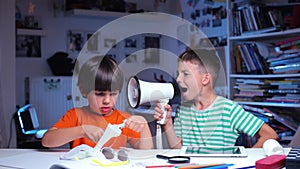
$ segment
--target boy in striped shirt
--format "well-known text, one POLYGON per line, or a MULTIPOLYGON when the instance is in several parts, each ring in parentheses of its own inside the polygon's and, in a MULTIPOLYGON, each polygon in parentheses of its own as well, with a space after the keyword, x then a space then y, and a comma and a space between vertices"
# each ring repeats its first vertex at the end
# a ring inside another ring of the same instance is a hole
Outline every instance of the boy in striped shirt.
MULTIPOLYGON (((177 73, 179 73, 176 80, 181 90, 181 94, 184 100, 177 110, 176 116, 173 123, 171 115, 172 110, 170 105, 166 105, 165 107, 168 111, 167 118, 163 127, 165 131, 169 144, 171 148, 181 148, 181 146, 193 145, 208 146, 233 146, 240 133, 244 133, 252 137, 257 134, 260 137, 253 147, 262 147, 263 143, 268 139, 278 139, 277 133, 268 125, 252 114, 245 111, 241 106, 234 102, 221 96, 217 96, 214 91, 214 86, 218 76, 221 65, 220 61, 214 50, 199 49, 197 50, 188 49, 179 56, 177 73)), ((154 118, 160 120, 162 116, 161 106, 158 102, 155 108, 154 118)))

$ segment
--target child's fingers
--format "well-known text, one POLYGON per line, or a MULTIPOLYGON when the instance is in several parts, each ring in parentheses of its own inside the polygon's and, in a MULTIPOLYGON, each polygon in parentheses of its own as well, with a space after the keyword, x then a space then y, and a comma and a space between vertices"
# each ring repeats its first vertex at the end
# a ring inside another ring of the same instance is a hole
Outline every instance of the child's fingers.
POLYGON ((131 129, 138 132, 142 131, 145 127, 145 125, 146 121, 144 120, 139 120, 139 118, 129 118, 128 120, 127 118, 126 126, 131 129))

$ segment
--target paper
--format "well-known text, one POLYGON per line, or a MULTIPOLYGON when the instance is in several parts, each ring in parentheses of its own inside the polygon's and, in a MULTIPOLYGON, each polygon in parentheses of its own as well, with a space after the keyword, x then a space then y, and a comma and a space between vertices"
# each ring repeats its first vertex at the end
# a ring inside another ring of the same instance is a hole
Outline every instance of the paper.
POLYGON ((85 144, 82 144, 74 148, 73 148, 68 152, 60 157, 60 159, 65 160, 74 160, 83 159, 89 157, 99 157, 104 158, 103 154, 101 153, 100 152, 104 144, 113 137, 116 137, 120 135, 122 131, 121 130, 124 126, 125 128, 126 119, 122 122, 124 123, 113 125, 109 123, 104 133, 101 138, 98 142, 94 148, 91 147, 85 144))
POLYGON ((27 153, 16 155, 11 156, 2 158, 0 158, 0 168, 16 168, 35 169, 41 169, 46 168, 44 169, 49 169, 50 166, 58 161, 59 158, 57 154, 60 154, 58 153, 50 155, 45 154, 45 152, 34 151, 36 152, 27 153))
POLYGON ((121 124, 117 125, 112 125, 109 123, 106 129, 101 138, 98 142, 96 146, 95 145, 94 149, 100 151, 104 144, 113 137, 116 137, 120 135, 122 131, 121 130, 124 126, 125 128, 126 118, 121 124))

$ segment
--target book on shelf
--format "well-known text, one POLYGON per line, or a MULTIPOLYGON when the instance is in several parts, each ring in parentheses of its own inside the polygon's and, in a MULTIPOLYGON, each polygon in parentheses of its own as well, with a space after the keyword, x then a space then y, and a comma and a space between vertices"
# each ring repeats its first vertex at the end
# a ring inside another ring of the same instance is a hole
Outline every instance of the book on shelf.
POLYGON ((238 78, 237 80, 236 78, 236 83, 249 84, 266 85, 268 82, 262 79, 250 79, 238 78))
POLYGON ((300 88, 299 90, 300 83, 300 79, 298 78, 271 79, 253 79, 237 78, 235 83, 233 87, 235 90, 234 89, 233 99, 236 101, 241 101, 262 102, 283 103, 287 103, 296 104, 300 103, 300 88))
POLYGON ((275 120, 276 120, 285 126, 294 131, 296 131, 298 127, 300 124, 300 123, 293 119, 291 113, 289 112, 284 112, 284 110, 280 110, 280 112, 278 109, 268 108, 264 107, 263 110, 268 113, 272 114, 275 120))
POLYGON ((263 56, 261 56, 259 50, 254 42, 241 42, 236 44, 235 45, 235 55, 236 69, 237 73, 255 73, 268 74, 270 73, 267 62, 263 56), (243 69, 243 64, 245 64, 247 69, 248 70, 243 69))
POLYGON ((245 62, 248 72, 252 72, 257 70, 256 69, 253 61, 249 53, 249 52, 244 44, 237 44, 241 55, 240 55, 244 62, 245 62))
POLYGON ((300 72, 300 64, 298 63, 294 63, 296 64, 280 65, 282 66, 270 67, 271 71, 272 69, 273 74, 295 74, 300 72))
POLYGON ((249 110, 253 112, 256 112, 264 116, 271 118, 273 117, 273 114, 270 113, 265 111, 261 108, 248 105, 244 104, 242 106, 245 110, 249 110))
POLYGON ((248 84, 246 83, 236 83, 234 87, 234 88, 239 89, 267 89, 271 88, 271 86, 267 84, 265 85, 248 84))
POLYGON ((269 123, 273 121, 273 115, 267 112, 266 112, 261 108, 256 107, 243 104, 241 105, 247 112, 251 113, 262 120, 267 123, 269 123))
POLYGON ((299 101, 300 101, 298 98, 290 98, 287 96, 274 96, 270 98, 265 98, 264 100, 265 102, 280 103, 285 103, 296 104, 300 103, 299 101))
POLYGON ((267 91, 265 90, 257 90, 259 89, 253 90, 254 89, 250 90, 246 90, 242 89, 237 93, 235 93, 235 96, 247 96, 245 97, 254 96, 260 96, 267 97, 268 95, 267 91))
POLYGON ((300 36, 296 36, 296 37, 289 38, 285 40, 277 42, 276 44, 275 42, 275 46, 279 48, 281 52, 282 51, 289 51, 297 49, 300 49, 300 36))
POLYGON ((279 86, 278 84, 278 89, 296 89, 300 88, 300 85, 294 84, 284 84, 282 85, 281 83, 279 86))
POLYGON ((266 59, 267 62, 270 63, 276 61, 284 60, 285 59, 289 59, 293 58, 298 57, 300 56, 300 52, 296 51, 294 52, 290 52, 284 51, 286 52, 278 52, 278 54, 276 55, 271 56, 266 59))
POLYGON ((299 41, 300 40, 300 36, 295 36, 297 37, 293 37, 279 41, 274 43, 274 45, 280 47, 281 48, 286 46, 290 46, 289 45, 294 43, 295 42, 299 41))
POLYGON ((282 79, 272 79, 274 80, 270 79, 266 80, 266 82, 270 85, 282 86, 289 85, 300 85, 300 82, 299 78, 286 78, 282 79))
POLYGON ((251 35, 264 33, 282 30, 285 26, 283 17, 280 9, 276 8, 271 7, 273 6, 268 6, 260 2, 254 1, 248 1, 243 3, 239 2, 235 2, 232 4, 234 4, 232 9, 233 17, 232 21, 233 33, 234 36, 247 35, 251 35))
POLYGON ((266 61, 269 65, 269 69, 275 74, 284 74, 299 73, 300 71, 300 49, 294 49, 292 50, 286 50, 279 53, 281 54, 277 55, 271 56, 266 59, 266 61))
POLYGON ((291 115, 291 112, 285 111, 285 112, 270 108, 261 106, 252 106, 245 104, 240 105, 248 112, 251 113, 262 120, 266 123, 270 125, 280 136, 281 139, 286 139, 282 137, 288 136, 292 136, 300 123, 297 120, 292 117, 288 117, 287 114, 291 115))
POLYGON ((264 97, 260 96, 240 96, 237 94, 236 93, 233 99, 234 101, 241 102, 239 101, 246 102, 262 102, 266 99, 264 97))
POLYGON ((283 94, 299 94, 300 93, 300 89, 268 89, 267 91, 268 93, 283 94))
POLYGON ((271 27, 263 28, 258 30, 252 31, 246 31, 241 34, 243 36, 255 35, 264 33, 268 33, 282 30, 283 29, 279 26, 273 26, 275 27, 271 27))
POLYGON ((295 57, 297 56, 290 58, 284 58, 279 60, 275 60, 271 62, 270 63, 270 67, 284 65, 295 63, 300 62, 300 57, 295 57))
POLYGON ((268 15, 270 19, 273 26, 276 27, 278 26, 283 28, 285 23, 284 22, 284 21, 281 11, 277 9, 272 9, 268 11, 268 15))

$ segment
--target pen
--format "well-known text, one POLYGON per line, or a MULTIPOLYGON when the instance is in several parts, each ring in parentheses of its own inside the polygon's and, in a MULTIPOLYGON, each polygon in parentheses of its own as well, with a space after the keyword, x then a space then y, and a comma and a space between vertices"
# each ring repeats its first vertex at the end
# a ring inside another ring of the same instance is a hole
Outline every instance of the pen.
POLYGON ((234 169, 246 169, 255 168, 255 165, 251 166, 249 166, 236 168, 234 169))
POLYGON ((203 164, 199 165, 201 164, 196 165, 192 165, 180 166, 175 166, 175 168, 182 169, 189 169, 204 168, 216 166, 222 166, 226 164, 224 163, 219 163, 217 164, 203 164))
POLYGON ((223 169, 223 168, 227 169, 229 166, 233 166, 235 164, 225 164, 223 165, 214 166, 210 167, 202 168, 203 169, 223 169))
POLYGON ((145 168, 154 168, 167 167, 173 167, 176 165, 172 164, 167 164, 165 165, 153 165, 145 166, 145 168))
POLYGON ((156 165, 149 165, 144 167, 147 168, 153 168, 168 167, 175 167, 176 168, 186 166, 190 166, 197 165, 199 164, 189 163, 183 163, 181 164, 170 164, 156 165))

